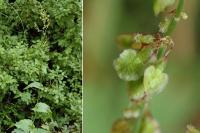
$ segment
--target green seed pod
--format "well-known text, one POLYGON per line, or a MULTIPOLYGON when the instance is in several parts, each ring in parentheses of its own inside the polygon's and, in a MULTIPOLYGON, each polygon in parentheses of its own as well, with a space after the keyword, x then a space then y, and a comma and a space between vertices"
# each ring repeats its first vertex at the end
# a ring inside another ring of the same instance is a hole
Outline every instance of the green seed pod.
POLYGON ((163 69, 164 65, 162 68, 162 64, 160 65, 156 68, 154 66, 150 66, 145 70, 144 75, 144 82, 143 80, 144 87, 146 92, 151 95, 155 93, 158 93, 162 91, 166 85, 168 81, 168 75, 162 72, 164 68, 163 69))
POLYGON ((117 42, 121 48, 122 46, 123 49, 127 48, 131 48, 132 43, 133 45, 133 39, 134 41, 133 37, 134 39, 133 34, 124 34, 119 36, 118 35, 117 42))
POLYGON ((114 61, 114 67, 118 74, 118 76, 122 79, 126 81, 130 81, 139 79, 139 75, 138 70, 141 68, 142 64, 142 60, 138 58, 137 57, 137 53, 136 51, 131 49, 126 49, 128 50, 125 50, 121 53, 119 58, 114 61))
POLYGON ((129 96, 131 100, 137 102, 141 102, 145 99, 146 95, 143 83, 143 78, 140 78, 140 79, 136 81, 132 81, 128 82, 128 88, 129 96))
POLYGON ((127 81, 135 81, 139 79, 143 74, 146 63, 151 53, 151 49, 150 48, 148 49, 143 49, 142 51, 136 52, 135 50, 131 49, 124 50, 120 55, 120 57, 114 61, 114 67, 117 72, 119 77, 124 80, 127 81))
POLYGON ((148 45, 154 43, 155 37, 152 35, 145 35, 138 33, 139 34, 134 33, 132 34, 123 34, 119 36, 118 35, 117 42, 122 49, 127 49, 132 48, 136 50, 138 50, 142 49, 143 45, 148 45))
POLYGON ((146 115, 146 116, 143 122, 143 125, 141 133, 160 133, 160 129, 158 124, 156 120, 151 117, 150 115, 146 115))
POLYGON ((154 41, 155 37, 151 35, 148 35, 136 34, 134 38, 134 39, 136 43, 145 44, 152 44, 154 41))
POLYGON ((115 122, 112 127, 111 133, 132 133, 134 124, 135 123, 135 119, 128 119, 122 118, 124 119, 120 119, 115 122))

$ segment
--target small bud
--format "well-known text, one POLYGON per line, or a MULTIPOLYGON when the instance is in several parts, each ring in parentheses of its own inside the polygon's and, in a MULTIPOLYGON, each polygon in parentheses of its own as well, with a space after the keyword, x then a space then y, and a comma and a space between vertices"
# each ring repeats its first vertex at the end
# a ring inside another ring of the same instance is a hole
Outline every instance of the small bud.
POLYGON ((180 17, 176 17, 173 19, 177 22, 181 21, 180 20, 180 17))
POLYGON ((186 20, 187 18, 188 20, 188 16, 185 12, 181 12, 181 15, 180 15, 182 19, 186 20))
POLYGON ((133 43, 131 46, 131 48, 138 50, 142 48, 142 44, 140 43, 133 43))
POLYGON ((127 109, 124 111, 124 116, 126 119, 137 118, 140 114, 140 110, 136 109, 137 110, 127 109))
POLYGON ((162 65, 157 66, 157 68, 154 67, 156 66, 150 66, 145 70, 144 77, 144 88, 149 95, 153 95, 154 93, 158 93, 162 91, 166 85, 168 81, 168 75, 162 72, 163 70, 164 65, 160 64, 162 65))
POLYGON ((123 34, 119 36, 118 35, 117 42, 118 43, 120 47, 125 48, 130 48, 133 42, 133 35, 131 34, 123 34))

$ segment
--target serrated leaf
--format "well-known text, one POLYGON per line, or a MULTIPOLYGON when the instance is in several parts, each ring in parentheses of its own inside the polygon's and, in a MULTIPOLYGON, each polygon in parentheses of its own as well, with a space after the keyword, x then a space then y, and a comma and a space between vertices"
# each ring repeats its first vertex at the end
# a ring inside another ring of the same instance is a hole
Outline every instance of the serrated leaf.
POLYGON ((171 6, 173 3, 174 5, 175 0, 155 0, 153 9, 154 9, 155 16, 156 15, 160 14, 159 13, 164 11, 166 7, 171 6))
POLYGON ((29 132, 33 129, 35 128, 35 127, 32 120, 28 119, 25 119, 21 120, 14 125, 19 129, 20 129, 25 132, 29 132))
POLYGON ((44 103, 39 102, 41 103, 37 103, 33 109, 31 109, 35 111, 33 112, 46 113, 51 113, 50 107, 46 104, 44 103))

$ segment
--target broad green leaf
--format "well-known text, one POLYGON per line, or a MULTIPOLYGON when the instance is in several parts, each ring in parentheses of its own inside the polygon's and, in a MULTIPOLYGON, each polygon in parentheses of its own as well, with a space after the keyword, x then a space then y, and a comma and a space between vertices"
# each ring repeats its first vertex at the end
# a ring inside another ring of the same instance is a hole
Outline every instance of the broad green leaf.
POLYGON ((145 70, 144 75, 144 82, 143 80, 145 91, 146 91, 151 94, 158 93, 162 91, 168 82, 168 75, 162 72, 163 67, 158 66, 158 68, 155 68, 155 66, 150 66, 145 70))
POLYGON ((32 120, 28 119, 25 119, 21 120, 14 125, 19 129, 20 129, 26 133, 30 132, 31 130, 35 128, 35 127, 32 120))
POLYGON ((37 103, 33 109, 31 109, 35 111, 33 112, 46 113, 51 113, 50 107, 46 104, 44 103, 39 102, 41 103, 37 103))
POLYGON ((14 133, 25 133, 23 130, 19 129, 15 129, 11 132, 14 133))
POLYGON ((37 128, 33 129, 31 133, 50 133, 50 132, 41 128, 37 128))
POLYGON ((139 58, 137 58, 137 52, 135 50, 131 49, 126 49, 128 50, 125 50, 121 53, 119 58, 114 61, 114 67, 117 72, 119 77, 124 80, 126 81, 130 81, 139 79, 138 69, 140 68, 142 64, 142 60, 139 58))
POLYGON ((154 11, 155 15, 158 15, 159 13, 164 11, 166 7, 171 6, 173 3, 174 5, 175 0, 155 0, 154 5, 153 9, 154 7, 154 11))
POLYGON ((38 88, 39 89, 43 88, 43 85, 41 83, 37 82, 34 82, 30 84, 26 87, 24 89, 34 88, 38 88))

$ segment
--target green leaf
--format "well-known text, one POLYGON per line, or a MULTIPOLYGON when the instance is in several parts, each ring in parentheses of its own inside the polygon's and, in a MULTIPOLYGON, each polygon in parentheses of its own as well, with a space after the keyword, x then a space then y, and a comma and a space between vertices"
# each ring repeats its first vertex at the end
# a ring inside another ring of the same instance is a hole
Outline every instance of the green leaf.
POLYGON ((26 133, 30 132, 31 130, 35 128, 35 127, 32 120, 28 119, 24 119, 22 120, 21 120, 15 124, 16 127, 21 130, 25 132, 26 133))
POLYGON ((41 83, 37 82, 34 82, 30 84, 26 87, 24 89, 34 88, 38 88, 39 89, 43 88, 43 85, 41 83))
POLYGON ((160 14, 159 13, 164 11, 166 7, 171 6, 173 3, 174 5, 175 0, 155 0, 153 9, 154 9, 155 16, 156 15, 160 14))
POLYGON ((25 93, 21 93, 20 96, 22 101, 28 104, 31 102, 31 93, 27 92, 23 92, 25 93))
POLYGON ((168 82, 168 75, 162 72, 163 70, 163 66, 161 65, 159 65, 156 69, 155 66, 150 66, 145 70, 144 75, 144 82, 143 80, 145 91, 146 91, 151 94, 158 93, 162 91, 168 82))
POLYGON ((41 103, 37 103, 33 109, 31 109, 35 111, 33 112, 46 113, 51 113, 50 107, 46 104, 44 103, 39 102, 41 103))
POLYGON ((37 128, 33 129, 31 133, 51 133, 46 130, 40 128, 37 128))
POLYGON ((0 0, 0 9, 4 9, 5 8, 5 4, 4 0, 0 0))
POLYGON ((25 133, 23 130, 19 129, 15 129, 11 132, 14 133, 25 133))
POLYGON ((143 61, 139 58, 137 58, 137 52, 135 50, 131 49, 126 49, 128 50, 125 50, 121 53, 119 58, 114 61, 114 67, 117 72, 119 77, 124 80, 127 81, 138 80, 139 78, 138 69, 141 68, 142 62, 143 61))

